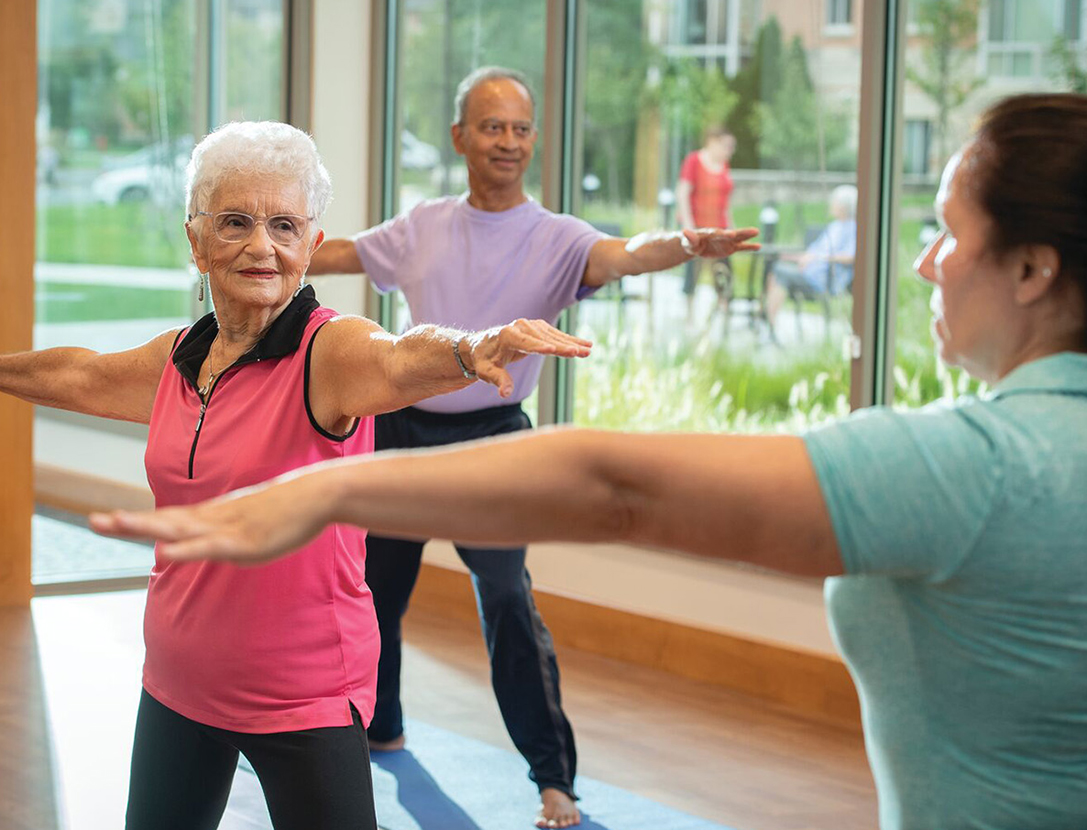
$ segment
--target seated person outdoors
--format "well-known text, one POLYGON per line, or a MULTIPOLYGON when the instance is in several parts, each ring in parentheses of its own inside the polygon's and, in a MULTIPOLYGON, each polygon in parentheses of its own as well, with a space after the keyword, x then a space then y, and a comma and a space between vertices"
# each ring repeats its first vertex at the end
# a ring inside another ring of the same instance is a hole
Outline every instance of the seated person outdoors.
POLYGON ((833 190, 830 196, 829 205, 832 220, 800 255, 783 255, 774 265, 767 287, 767 316, 772 328, 783 304, 789 296, 812 300, 825 296, 837 296, 849 290, 853 279, 857 229, 856 217, 857 189, 852 185, 841 185, 833 190))

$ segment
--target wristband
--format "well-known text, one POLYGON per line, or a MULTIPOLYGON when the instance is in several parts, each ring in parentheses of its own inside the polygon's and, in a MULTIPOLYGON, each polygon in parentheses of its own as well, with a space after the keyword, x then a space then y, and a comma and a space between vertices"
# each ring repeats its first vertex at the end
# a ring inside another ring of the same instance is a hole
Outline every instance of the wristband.
POLYGON ((459 348, 460 342, 459 338, 453 343, 453 353, 459 368, 466 379, 475 380, 479 377, 475 372, 468 369, 461 356, 459 348))

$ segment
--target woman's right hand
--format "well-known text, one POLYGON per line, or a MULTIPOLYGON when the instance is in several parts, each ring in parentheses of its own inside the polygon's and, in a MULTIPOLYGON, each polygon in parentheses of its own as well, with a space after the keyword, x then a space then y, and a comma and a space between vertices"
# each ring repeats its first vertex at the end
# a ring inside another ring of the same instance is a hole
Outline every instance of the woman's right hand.
POLYGON ((497 387, 501 396, 505 398, 513 393, 514 385, 511 377, 504 367, 531 354, 551 355, 570 358, 587 357, 590 353, 593 342, 561 331, 543 320, 518 319, 506 325, 468 335, 467 339, 471 347, 468 369, 476 374, 480 380, 497 387))

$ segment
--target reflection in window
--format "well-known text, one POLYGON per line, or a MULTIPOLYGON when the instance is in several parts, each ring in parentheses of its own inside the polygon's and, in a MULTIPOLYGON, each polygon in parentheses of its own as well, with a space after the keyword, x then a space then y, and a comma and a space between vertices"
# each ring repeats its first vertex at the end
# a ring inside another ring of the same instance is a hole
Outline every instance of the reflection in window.
POLYGON ((575 177, 584 187, 576 196, 576 212, 606 231, 627 236, 648 228, 706 224, 761 227, 764 252, 621 280, 578 306, 579 331, 595 340, 594 359, 575 367, 574 420, 583 425, 640 429, 765 430, 795 427, 847 409, 849 374, 841 343, 851 330, 853 254, 856 238, 854 211, 860 66, 859 46, 821 41, 822 8, 812 3, 798 21, 795 2, 658 2, 604 0, 586 3, 585 64, 578 69, 585 105, 578 114, 582 151, 575 177), (691 33, 726 31, 721 41, 691 33))

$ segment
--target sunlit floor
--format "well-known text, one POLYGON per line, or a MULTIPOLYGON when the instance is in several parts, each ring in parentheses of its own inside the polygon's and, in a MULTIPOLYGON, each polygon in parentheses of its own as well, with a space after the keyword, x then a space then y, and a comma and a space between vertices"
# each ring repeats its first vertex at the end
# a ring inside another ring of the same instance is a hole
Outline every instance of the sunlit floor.
MULTIPOLYGON (((561 651, 565 704, 578 736, 581 773, 676 808, 742 830, 801 830, 808 827, 856 830, 875 827, 875 798, 859 731, 815 723, 718 688, 575 651, 561 651)), ((60 815, 60 826, 76 830, 114 830, 122 826, 131 737, 139 691, 143 591, 35 599, 32 608, 33 629, 19 634, 18 611, 0 617, 0 660, 12 660, 14 638, 33 636, 45 695, 44 721, 51 739, 52 781, 12 792, 17 778, 0 775, 0 827, 47 830, 50 795, 60 815), (22 813, 25 822, 4 819, 22 813)), ((413 611, 409 616, 405 665, 405 705, 409 716, 509 749, 489 686, 488 670, 477 629, 444 617, 413 611)), ((34 695, 33 683, 21 682, 22 694, 34 695)), ((20 693, 0 683, 0 695, 20 693)), ((223 823, 237 829, 248 825, 236 820, 223 823)), ((27 734, 26 723, 7 735, 27 734)), ((0 738, 0 746, 9 757, 12 747, 0 738)), ((252 789, 236 797, 253 800, 252 789)))

